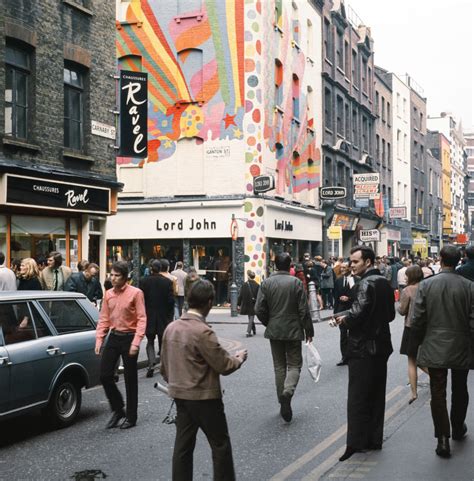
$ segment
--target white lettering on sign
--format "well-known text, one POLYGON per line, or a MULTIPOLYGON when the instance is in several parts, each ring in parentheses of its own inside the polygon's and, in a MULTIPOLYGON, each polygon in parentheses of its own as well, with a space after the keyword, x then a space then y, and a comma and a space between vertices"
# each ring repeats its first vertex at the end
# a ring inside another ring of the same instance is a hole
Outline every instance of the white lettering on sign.
POLYGON ((59 194, 59 188, 55 187, 40 185, 35 185, 37 184, 33 185, 33 190, 35 191, 51 193, 59 194))
POLYGON ((136 137, 134 142, 133 149, 136 154, 140 154, 142 152, 146 150, 146 144, 141 150, 139 147, 144 138, 144 134, 140 132, 140 126, 136 124, 138 124, 140 117, 138 112, 137 105, 140 105, 146 102, 146 100, 138 101, 135 99, 135 95, 141 90, 141 83, 131 82, 126 85, 122 87, 122 90, 128 89, 126 103, 127 107, 131 103, 133 104, 128 111, 130 116, 132 116, 132 123, 134 126, 133 133, 136 137))
POLYGON ((65 194, 67 201, 67 206, 70 207, 74 207, 79 203, 87 204, 89 202, 88 193, 88 189, 86 188, 83 193, 77 194, 76 194, 74 190, 68 190, 65 194))

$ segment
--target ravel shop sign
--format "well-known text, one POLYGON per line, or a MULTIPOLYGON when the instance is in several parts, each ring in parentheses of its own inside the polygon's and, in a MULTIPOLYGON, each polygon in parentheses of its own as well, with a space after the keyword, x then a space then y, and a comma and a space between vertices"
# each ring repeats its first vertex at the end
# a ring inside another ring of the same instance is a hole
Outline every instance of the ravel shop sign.
POLYGON ((110 214, 110 188, 91 187, 86 185, 69 183, 31 177, 18 176, 6 174, 6 204, 10 205, 25 206, 29 206, 44 209, 81 212, 88 213, 97 213, 110 214))
POLYGON ((369 199, 375 199, 379 198, 380 192, 380 173, 365 173, 363 174, 354 174, 353 178, 354 186, 354 199, 368 198, 369 199))
POLYGON ((125 157, 143 158, 147 157, 147 108, 148 100, 147 73, 121 70, 120 73, 120 144, 119 155, 125 157))

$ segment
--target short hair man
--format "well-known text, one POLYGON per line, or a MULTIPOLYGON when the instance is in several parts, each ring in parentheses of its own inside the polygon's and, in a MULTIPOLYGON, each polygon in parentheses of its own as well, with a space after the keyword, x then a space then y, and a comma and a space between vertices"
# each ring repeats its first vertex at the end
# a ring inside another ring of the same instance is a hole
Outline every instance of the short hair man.
POLYGON ((290 275, 289 271, 292 259, 288 253, 280 253, 275 257, 276 271, 262 283, 258 293, 254 310, 258 318, 266 327, 264 336, 270 340, 274 368, 277 396, 280 403, 280 414, 286 422, 291 422, 292 416, 291 401, 298 383, 302 364, 302 340, 312 341, 314 331, 309 311, 308 303, 303 284, 300 279, 290 275))
POLYGON ((175 318, 181 317, 183 309, 185 296, 185 285, 187 274, 183 269, 183 262, 179 261, 176 264, 176 269, 171 272, 171 275, 177 279, 177 294, 175 297, 175 318))
POLYGON ((44 290, 56 291, 60 291, 64 290, 64 287, 72 272, 70 268, 62 265, 63 259, 61 253, 52 250, 47 257, 47 267, 41 271, 40 278, 41 283, 44 290))
POLYGON ((117 261, 112 265, 110 277, 113 288, 106 291, 103 301, 97 328, 95 352, 99 356, 105 337, 109 334, 108 340, 103 350, 100 371, 100 378, 113 413, 111 418, 106 426, 108 429, 117 427, 125 416, 123 399, 114 379, 116 364, 121 355, 123 362, 127 401, 126 410, 126 417, 120 426, 121 430, 135 427, 137 420, 138 392, 137 361, 140 344, 144 336, 146 327, 146 313, 143 292, 127 283, 129 271, 127 262, 117 261))
POLYGON ((239 351, 233 356, 222 348, 214 332, 206 322, 206 317, 212 308, 215 292, 212 283, 206 280, 196 280, 187 295, 189 310, 179 319, 174 321, 166 328, 163 339, 161 370, 163 377, 168 383, 169 393, 175 400, 177 408, 177 427, 173 458, 172 477, 173 481, 193 480, 193 453, 199 428, 205 433, 211 447, 215 480, 235 481, 232 451, 222 399, 222 393, 219 379, 220 375, 227 375, 240 368, 247 357, 247 350, 239 351))
POLYGON ((394 294, 387 279, 374 266, 375 252, 367 246, 358 246, 351 250, 350 257, 352 273, 361 278, 356 287, 353 303, 349 310, 338 313, 336 320, 339 325, 344 324, 349 330, 348 344, 346 355, 349 370, 347 440, 345 453, 341 456, 340 462, 350 458, 354 453, 370 449, 382 449, 387 367, 388 358, 393 351, 391 340, 389 324, 395 317, 394 294))
POLYGON ((460 259, 459 249, 453 246, 446 246, 441 249, 441 270, 439 274, 429 277, 420 283, 415 301, 410 334, 410 350, 419 346, 417 360, 418 365, 427 367, 429 371, 431 395, 431 409, 435 432, 438 441, 435 453, 444 458, 450 457, 449 436, 456 440, 461 440, 467 432, 465 421, 469 399, 467 387, 467 378, 470 367, 474 368, 474 284, 462 276, 456 274, 455 269, 460 259), (446 403, 446 390, 448 370, 451 369, 451 412, 449 418, 446 403))
POLYGON ((12 270, 5 266, 5 256, 3 252, 0 252, 0 291, 17 291, 17 280, 15 275, 12 270))
POLYGON ((169 323, 173 321, 174 300, 173 289, 173 284, 171 280, 160 274, 161 270, 161 262, 158 260, 153 260, 150 267, 151 275, 141 278, 139 286, 144 294, 147 318, 147 325, 146 329, 147 345, 146 349, 148 360, 148 364, 147 377, 152 377, 154 373, 154 367, 161 354, 162 340, 165 329, 169 323), (158 359, 155 354, 155 338, 158 337, 158 359))
POLYGON ((455 271, 470 281, 474 281, 474 246, 471 245, 466 248, 465 252, 466 256, 466 262, 455 271))
POLYGON ((99 266, 94 263, 83 264, 83 270, 72 274, 66 282, 64 287, 64 291, 83 293, 92 303, 97 304, 97 301, 103 298, 103 292, 98 278, 99 266))

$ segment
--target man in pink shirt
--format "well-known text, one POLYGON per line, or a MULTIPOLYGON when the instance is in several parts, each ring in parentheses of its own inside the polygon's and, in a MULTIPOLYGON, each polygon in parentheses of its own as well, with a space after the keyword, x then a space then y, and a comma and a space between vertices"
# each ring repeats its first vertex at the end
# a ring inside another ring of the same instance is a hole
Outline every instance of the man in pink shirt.
POLYGON ((111 428, 117 427, 123 418, 126 419, 120 424, 120 429, 127 429, 135 426, 137 419, 138 392, 137 363, 139 348, 145 333, 146 325, 146 313, 143 292, 139 289, 126 284, 129 270, 126 262, 120 261, 114 263, 111 270, 110 278, 113 288, 106 291, 102 305, 96 336, 96 343, 95 352, 99 356, 105 337, 110 333, 102 353, 100 378, 113 413, 106 427, 111 428), (126 391, 126 415, 124 409, 124 404, 122 396, 116 385, 114 378, 116 364, 121 355, 123 360, 126 391))

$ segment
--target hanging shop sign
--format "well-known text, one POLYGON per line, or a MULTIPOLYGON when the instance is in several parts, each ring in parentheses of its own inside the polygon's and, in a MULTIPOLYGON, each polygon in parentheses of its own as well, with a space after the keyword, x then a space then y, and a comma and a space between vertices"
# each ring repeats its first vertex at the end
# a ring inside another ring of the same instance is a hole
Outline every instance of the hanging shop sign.
POLYGON ((147 107, 148 101, 147 78, 147 73, 121 70, 120 73, 120 142, 119 155, 125 157, 143 158, 147 157, 147 145, 148 141, 147 134, 147 107))
POLYGON ((407 210, 406 206, 398 206, 396 207, 391 207, 389 210, 389 217, 392 219, 405 219, 407 216, 407 210))
POLYGON ((275 179, 273 176, 265 175, 260 175, 262 176, 257 176, 253 178, 253 188, 254 194, 264 193, 271 190, 275 189, 275 179))
POLYGON ((371 229, 365 230, 361 229, 359 232, 359 237, 360 241, 365 242, 375 242, 373 241, 379 242, 380 240, 380 231, 376 229, 371 229))
POLYGON ((111 194, 109 188, 93 187, 85 185, 56 181, 52 181, 45 179, 6 174, 6 205, 27 206, 43 209, 70 211, 89 213, 99 213, 110 214, 110 198, 111 194))
POLYGON ((343 214, 335 213, 332 219, 331 226, 339 226, 344 230, 352 231, 356 229, 355 228, 358 222, 358 218, 356 217, 345 214, 343 214))
POLYGON ((347 194, 347 191, 345 187, 321 187, 319 190, 319 196, 321 200, 333 200, 345 198, 347 194))
POLYGON ((329 240, 340 240, 342 237, 342 230, 341 226, 329 226, 327 230, 327 236, 329 240))
POLYGON ((380 190, 380 173, 367 173, 365 174, 354 174, 353 178, 354 186, 354 199, 366 198, 370 199, 374 199, 379 198, 380 190))

